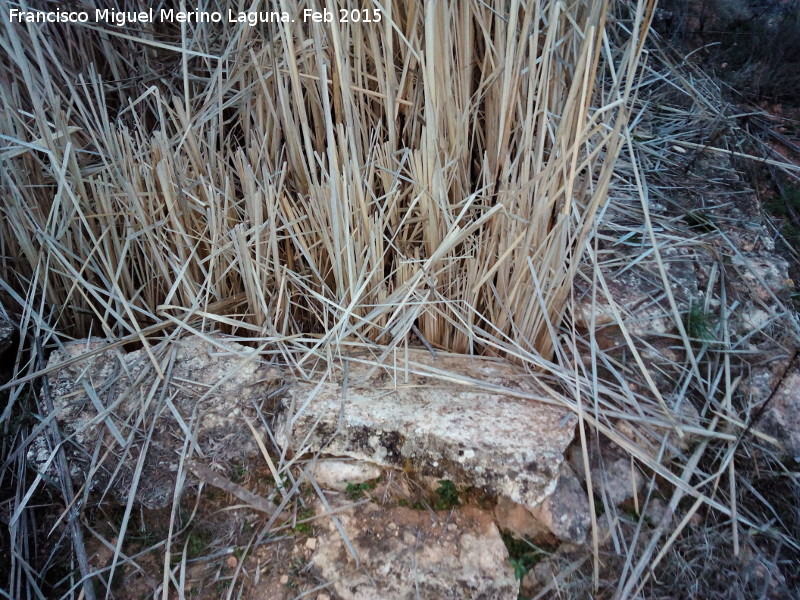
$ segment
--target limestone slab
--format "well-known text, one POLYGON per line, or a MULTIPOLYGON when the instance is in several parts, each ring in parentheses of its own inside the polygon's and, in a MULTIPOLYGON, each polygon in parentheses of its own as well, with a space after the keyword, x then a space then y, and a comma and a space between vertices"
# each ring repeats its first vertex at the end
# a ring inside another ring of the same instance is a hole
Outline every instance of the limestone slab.
MULTIPOLYGON (((193 336, 152 347, 151 353, 164 369, 163 379, 155 372, 150 355, 144 349, 125 352, 103 339, 93 338, 70 343, 50 355, 48 382, 58 425, 67 442, 64 446, 74 485, 81 485, 91 473, 90 487, 103 492, 108 498, 126 502, 134 481, 137 462, 142 459, 142 470, 135 491, 135 500, 147 508, 162 508, 171 502, 185 438, 191 434, 194 444, 194 456, 205 462, 223 466, 242 464, 260 455, 259 449, 245 422, 259 423, 257 407, 263 404, 278 374, 256 357, 249 357, 247 348, 220 335, 212 334, 204 338, 193 336)), ((45 435, 35 439, 28 452, 28 459, 35 468, 56 477, 50 457, 52 452, 45 435)))
POLYGON ((327 380, 294 384, 282 400, 275 429, 278 443, 295 453, 322 452, 338 456, 347 456, 481 488, 485 491, 533 507, 554 491, 565 450, 573 438, 576 417, 565 408, 544 403, 545 393, 537 389, 533 376, 504 361, 457 355, 432 355, 425 351, 414 350, 402 355, 387 357, 379 367, 372 358, 356 355, 337 366, 336 375, 327 380))

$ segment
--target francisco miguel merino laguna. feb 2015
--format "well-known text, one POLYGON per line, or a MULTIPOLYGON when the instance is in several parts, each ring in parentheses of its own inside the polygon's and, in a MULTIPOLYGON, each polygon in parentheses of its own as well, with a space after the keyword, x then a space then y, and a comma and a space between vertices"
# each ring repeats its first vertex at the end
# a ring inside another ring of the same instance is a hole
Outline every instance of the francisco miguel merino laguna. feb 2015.
MULTIPOLYGON (((45 11, 10 8, 8 20, 12 23, 84 23, 89 22, 108 23, 120 27, 136 23, 170 22, 179 23, 221 23, 226 16, 229 23, 246 23, 251 26, 261 23, 287 23, 295 21, 289 13, 282 11, 237 11, 229 9, 226 14, 216 11, 161 9, 157 11, 152 8, 140 11, 123 11, 112 9, 94 9, 94 11, 77 11, 61 10, 45 11)), ((342 9, 337 16, 340 22, 377 22, 381 20, 381 14, 377 9, 367 10, 346 10, 342 9)), ((326 8, 321 11, 305 9, 297 16, 305 22, 325 23, 333 21, 334 14, 326 8)))

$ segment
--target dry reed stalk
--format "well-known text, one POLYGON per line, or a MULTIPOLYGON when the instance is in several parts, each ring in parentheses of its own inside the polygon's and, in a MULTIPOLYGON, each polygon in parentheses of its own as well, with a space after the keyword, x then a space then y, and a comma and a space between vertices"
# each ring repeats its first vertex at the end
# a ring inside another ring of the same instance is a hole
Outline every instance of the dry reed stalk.
MULTIPOLYGON (((550 330, 561 321, 574 274, 615 170, 646 25, 645 2, 640 2, 626 38, 602 50, 613 2, 513 2, 386 3, 379 23, 310 25, 301 21, 251 27, 233 24, 138 25, 124 35, 103 27, 6 25, 1 34, 7 60, 1 85, 3 153, 2 277, 18 290, 31 289, 57 311, 56 326, 77 336, 93 332, 115 337, 133 334, 179 310, 187 318, 239 294, 243 299, 219 318, 232 333, 259 331, 280 336, 313 335, 312 348, 354 341, 394 346, 415 334, 433 347, 462 352, 514 353, 519 347, 548 358, 554 353, 550 330)), ((226 11, 228 5, 212 1, 206 9, 226 11)), ((294 6, 273 3, 269 9, 295 11, 294 6)))

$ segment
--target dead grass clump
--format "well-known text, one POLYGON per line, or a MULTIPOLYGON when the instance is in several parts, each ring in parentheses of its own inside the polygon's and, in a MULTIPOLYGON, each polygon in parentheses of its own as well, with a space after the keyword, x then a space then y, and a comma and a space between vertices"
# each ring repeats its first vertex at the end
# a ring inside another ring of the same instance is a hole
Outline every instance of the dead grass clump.
MULTIPOLYGON (((44 370, 43 349, 69 337, 102 336, 117 346, 143 344, 157 380, 164 377, 154 338, 217 330, 253 340, 301 371, 308 354, 336 352, 344 343, 395 346, 412 338, 432 348, 505 354, 519 360, 550 360, 577 266, 614 178, 652 4, 641 0, 623 20, 609 19, 616 2, 484 2, 379 4, 380 23, 312 25, 294 14, 303 8, 322 10, 322 3, 269 3, 264 10, 290 10, 295 22, 263 24, 134 24, 122 29, 99 25, 1 25, 0 148, 0 292, 26 334, 16 358, 2 424, 33 407, 27 395, 44 370)), ((42 535, 30 500, 43 479, 27 480, 25 446, 45 428, 26 423, 13 428, 14 443, 1 457, 14 494, 3 498, 14 518, 9 546, 16 551, 7 576, 14 597, 41 596, 39 564, 29 565, 28 541, 42 535)), ((123 552, 139 478, 135 476, 107 567, 91 572, 79 514, 90 503, 84 490, 72 490, 57 428, 52 428, 51 446, 67 511, 60 515, 75 550, 59 588, 95 598, 93 581, 111 590, 115 574, 136 566, 123 552)), ((166 540, 160 593, 179 588, 189 552, 175 532, 181 525, 174 510, 166 540)), ((290 484, 260 536, 267 536, 300 487, 282 456, 277 468, 290 484)), ((155 420, 143 410, 141 435, 150 440, 155 420)), ((213 0, 203 8, 227 14, 230 3, 213 0)), ((47 2, 33 2, 33 9, 51 9, 47 2)))
MULTIPOLYGON (((646 181, 658 170, 687 174, 706 152, 743 154, 723 145, 728 124, 714 105, 715 87, 705 79, 643 65, 640 55, 652 4, 640 0, 629 16, 613 18, 612 2, 512 2, 393 3, 373 25, 312 24, 137 26, 127 29, 4 26, 0 121, 2 181, 0 286, 5 300, 17 306, 23 328, 38 342, 92 334, 146 346, 154 380, 170 383, 155 336, 166 336, 164 348, 185 332, 223 331, 258 345, 255 356, 281 359, 302 376, 313 358, 329 357, 351 345, 379 347, 381 353, 410 340, 445 350, 504 354, 530 368, 548 367, 540 381, 555 401, 579 415, 581 450, 588 465, 588 441, 604 436, 628 454, 679 518, 662 526, 622 520, 613 550, 601 548, 601 521, 617 507, 594 506, 592 555, 561 571, 574 591, 627 598, 658 587, 662 570, 680 583, 706 567, 685 546, 706 535, 713 561, 749 551, 743 528, 759 529, 769 519, 745 502, 750 473, 734 460, 752 408, 738 403, 737 343, 729 328, 722 266, 710 267, 703 316, 717 299, 720 317, 699 328, 672 284, 669 248, 705 247, 715 228, 656 211, 659 196, 646 181), (652 369, 637 329, 610 297, 611 272, 642 263, 654 285, 652 302, 669 328, 662 378, 652 369), (625 343, 612 354, 599 346, 595 307, 605 299, 625 343), (569 318, 560 329, 578 273, 586 285, 591 317, 582 332, 569 318), (659 104, 658 86, 678 89, 683 101, 651 119, 645 103, 659 104), (693 514, 718 515, 703 534, 692 529, 693 514), (604 210, 620 218, 599 233, 594 226, 604 210), (683 417, 680 404, 697 404, 700 419, 683 417)), ((271 447, 262 452, 273 476, 278 504, 246 541, 254 545, 309 524, 301 489, 309 473, 271 447)), ((204 535, 192 537, 177 489, 166 535, 159 530, 156 594, 185 593, 187 566, 201 557, 204 535)), ((27 541, 38 534, 26 472, 24 452, 11 449, 14 493, 7 501, 17 518, 11 544, 23 559, 12 563, 9 588, 35 597, 39 578, 24 561, 27 541)), ((132 535, 135 482, 103 569, 82 575, 110 589, 115 573, 136 570, 124 537, 132 535)), ((43 357, 18 353, 5 420, 43 369, 43 357)), ((224 574, 229 597, 244 585, 240 570, 224 574)), ((73 592, 85 584, 74 566, 63 583, 73 592)), ((773 539, 789 544, 794 534, 784 523, 773 539)), ((17 428, 18 449, 37 424, 17 428)), ((232 478, 223 489, 251 499, 232 478)), ((211 545, 216 553, 227 548, 220 536, 211 545)), ((211 2, 206 9, 227 11, 224 2, 211 2)), ((697 262, 705 256, 699 251, 680 260, 697 262)), ((143 407, 141 418, 152 429, 154 421, 143 407)), ((75 502, 85 510, 88 493, 75 502)))
MULTIPOLYGON (((461 352, 513 352, 518 347, 551 355, 550 328, 560 321, 578 261, 615 169, 647 20, 644 2, 624 25, 606 30, 612 2, 517 2, 505 3, 401 4, 382 7, 380 23, 311 25, 302 21, 251 27, 241 24, 134 25, 126 33, 106 27, 5 26, 1 33, 6 61, 0 91, 4 203, 0 228, 4 259, 0 269, 6 294, 52 310, 52 325, 73 335, 100 334, 113 337, 135 334, 157 322, 186 320, 195 314, 233 333, 287 338, 309 336, 321 345, 350 339, 392 345, 414 334, 434 346, 461 352)), ((205 8, 227 13, 228 4, 214 1, 205 8)))

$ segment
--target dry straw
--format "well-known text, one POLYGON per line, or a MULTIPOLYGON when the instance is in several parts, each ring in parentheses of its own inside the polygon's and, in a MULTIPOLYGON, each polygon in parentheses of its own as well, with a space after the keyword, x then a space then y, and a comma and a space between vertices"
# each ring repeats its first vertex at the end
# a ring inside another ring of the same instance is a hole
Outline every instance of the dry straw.
MULTIPOLYGON (((410 1, 360 4, 383 15, 378 23, 280 24, 153 24, 119 28, 91 25, 0 25, 0 246, 0 296, 21 313, 22 328, 39 334, 102 335, 114 346, 143 342, 160 377, 164 346, 147 344, 185 329, 203 334, 214 329, 257 340, 259 354, 279 354, 302 373, 308 358, 356 345, 391 347, 408 342, 454 351, 502 354, 531 366, 552 367, 543 379, 554 401, 580 414, 583 450, 598 431, 674 489, 668 508, 695 502, 676 530, 663 523, 652 538, 636 534, 616 575, 617 598, 636 596, 696 510, 703 504, 752 529, 759 519, 716 492, 721 477, 733 479, 733 450, 746 422, 730 411, 738 382, 727 363, 705 369, 685 330, 680 337, 688 358, 681 397, 690 386, 725 408, 706 425, 682 428, 704 438, 690 454, 666 464, 616 430, 621 420, 668 447, 677 418, 652 379, 617 308, 613 310, 634 361, 628 367, 600 350, 591 327, 588 340, 556 338, 581 263, 590 273, 593 300, 609 295, 606 274, 617 258, 591 242, 613 183, 642 205, 613 205, 631 220, 619 242, 636 233, 651 244, 673 318, 683 328, 658 248, 669 241, 650 221, 644 160, 659 162, 672 142, 689 146, 685 112, 652 144, 635 147, 627 123, 639 86, 638 72, 652 1, 410 1), (649 388, 647 398, 626 385, 631 369, 640 370, 649 388), (708 474, 701 469, 722 443, 732 448, 708 474), (578 360, 579 343, 590 349, 591 365, 578 360)), ((18 598, 38 585, 22 555, 36 527, 24 509, 39 480, 28 488, 21 440, 3 456, 16 471, 14 558, 10 577, 18 598)), ((10 399, 0 419, 4 425, 27 385, 45 371, 42 363, 17 361, 10 399)), ((599 516, 593 512, 593 583, 600 584, 599 516)), ((295 461, 263 452, 271 471, 291 477, 295 461)), ((323 9, 322 3, 271 3, 264 11, 323 9)), ((265 532, 297 494, 299 478, 285 493, 265 532)), ((114 549, 115 567, 135 560, 122 554, 124 530, 114 549)), ((228 4, 213 0, 202 7, 227 13, 228 4)), ((162 592, 167 595, 173 573, 165 567, 162 592)), ((139 3, 119 1, 118 9, 137 10, 139 3)), ((678 78, 649 71, 651 81, 678 78)), ((163 564, 170 565, 172 526, 163 564)), ((711 113, 694 87, 689 95, 711 113)), ((425 375, 453 380, 453 376, 433 370, 425 375)), ((0 12, 7 14, 11 1, 0 0, 0 12)), ((122 523, 127 528, 132 499, 122 523)))
MULTIPOLYGON (((459 352, 515 353, 515 349, 549 358, 553 353, 552 328, 561 321, 580 256, 608 191, 623 138, 649 7, 641 1, 625 26, 609 27, 614 2, 581 0, 570 2, 429 2, 363 3, 383 16, 378 23, 304 23, 294 2, 269 7, 298 17, 286 24, 140 24, 126 30, 90 25, 2 25, 4 61, 0 84, 2 152, 2 279, 19 295, 53 310, 53 326, 72 335, 132 336, 156 323, 196 318, 235 334, 294 341, 312 348, 337 347, 342 341, 390 346, 409 340, 459 352)), ((228 4, 213 1, 203 8, 227 13, 228 4)), ((315 1, 302 8, 326 8, 315 1)))

